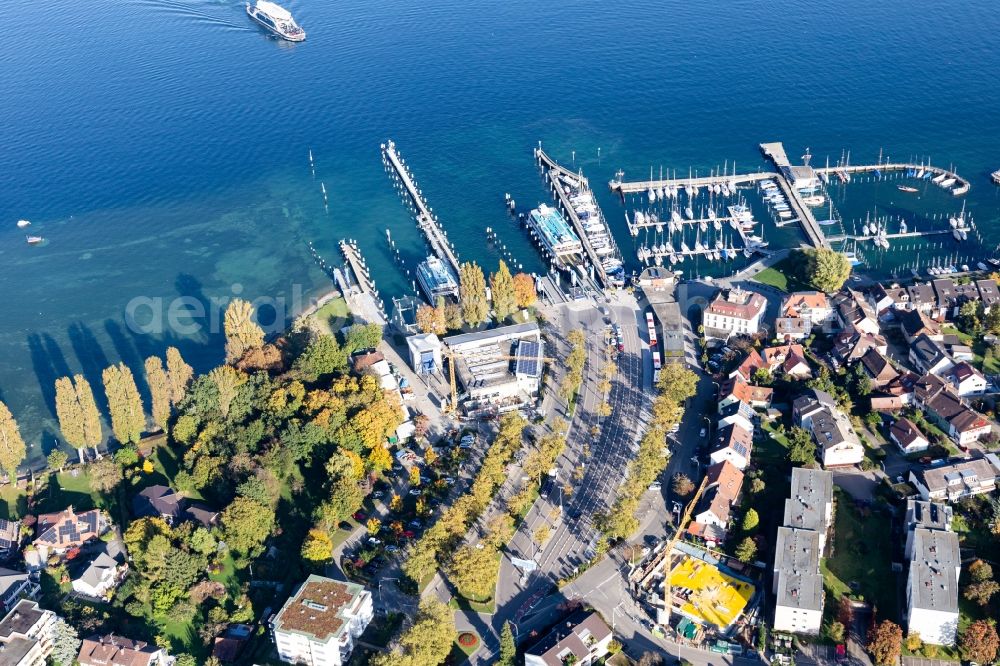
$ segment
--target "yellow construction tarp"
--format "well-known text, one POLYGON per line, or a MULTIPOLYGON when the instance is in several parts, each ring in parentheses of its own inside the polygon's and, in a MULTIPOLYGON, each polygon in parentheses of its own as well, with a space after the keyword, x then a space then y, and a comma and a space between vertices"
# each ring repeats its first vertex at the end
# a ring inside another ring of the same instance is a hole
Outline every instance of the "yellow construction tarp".
POLYGON ((685 556, 672 570, 670 576, 672 591, 681 613, 702 624, 713 625, 723 630, 737 620, 754 593, 754 585, 725 574, 716 567, 696 558, 685 556), (686 597, 682 602, 680 597, 686 597))

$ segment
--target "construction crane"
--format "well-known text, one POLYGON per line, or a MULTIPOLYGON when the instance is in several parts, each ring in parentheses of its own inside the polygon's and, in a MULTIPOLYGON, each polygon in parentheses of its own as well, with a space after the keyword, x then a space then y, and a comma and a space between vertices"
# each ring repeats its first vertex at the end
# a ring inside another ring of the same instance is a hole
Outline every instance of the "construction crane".
MULTIPOLYGON (((448 358, 450 381, 451 403, 449 411, 457 411, 458 406, 457 385, 455 371, 455 364, 456 358, 464 358, 472 355, 452 351, 446 347, 442 350, 442 354, 448 358)), ((518 360, 518 356, 505 354, 492 357, 498 360, 518 360)), ((539 357, 538 360, 543 363, 550 363, 555 361, 556 359, 548 357, 539 357)))
POLYGON ((708 476, 706 475, 702 480, 694 495, 688 504, 678 523, 677 529, 665 548, 666 557, 664 567, 664 602, 665 616, 664 627, 669 627, 670 622, 671 608, 672 586, 670 580, 670 573, 672 569, 672 551, 676 543, 685 530, 691 519, 691 515, 701 496, 707 484, 708 476))

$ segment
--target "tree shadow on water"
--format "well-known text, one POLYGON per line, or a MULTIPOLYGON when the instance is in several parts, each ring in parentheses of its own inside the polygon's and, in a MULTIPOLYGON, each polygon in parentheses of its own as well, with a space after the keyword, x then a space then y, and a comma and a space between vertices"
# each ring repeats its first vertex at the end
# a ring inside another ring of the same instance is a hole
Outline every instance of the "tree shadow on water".
POLYGON ((90 384, 99 408, 106 413, 107 409, 107 401, 102 389, 103 383, 102 376, 103 370, 111 364, 105 352, 89 327, 81 322, 75 322, 68 328, 68 335, 72 346, 82 369, 82 374, 90 384))
POLYGON ((39 383, 42 395, 46 405, 53 417, 56 417, 55 404, 55 382, 58 378, 70 375, 71 373, 64 355, 55 340, 49 335, 32 333, 28 335, 27 342, 34 371, 39 383))

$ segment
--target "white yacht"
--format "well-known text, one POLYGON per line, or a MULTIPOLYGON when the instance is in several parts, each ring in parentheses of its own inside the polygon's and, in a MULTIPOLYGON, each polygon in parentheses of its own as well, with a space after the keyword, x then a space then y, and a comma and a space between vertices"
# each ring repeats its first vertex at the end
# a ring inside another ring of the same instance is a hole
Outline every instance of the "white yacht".
POLYGON ((246 3, 246 10, 250 18, 278 37, 293 42, 300 42, 305 40, 306 34, 296 23, 287 9, 267 0, 257 0, 256 6, 246 3))

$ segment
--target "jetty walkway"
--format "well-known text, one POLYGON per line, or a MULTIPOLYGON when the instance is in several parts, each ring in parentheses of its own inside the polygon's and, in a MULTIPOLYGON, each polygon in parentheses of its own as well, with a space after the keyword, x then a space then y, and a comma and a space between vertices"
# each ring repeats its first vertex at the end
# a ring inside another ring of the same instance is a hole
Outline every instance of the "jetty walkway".
POLYGON ((399 155, 393 140, 387 140, 381 147, 383 162, 387 167, 393 170, 404 188, 416 212, 416 219, 418 226, 427 240, 433 253, 441 260, 449 264, 457 277, 461 273, 458 258, 447 238, 446 234, 423 197, 421 191, 417 188, 414 178, 399 155))
POLYGON ((877 171, 903 171, 922 172, 932 174, 932 182, 950 190, 954 196, 960 196, 966 194, 970 188, 970 182, 953 171, 927 164, 902 163, 887 163, 864 165, 851 165, 816 168, 815 172, 819 174, 832 175, 847 174, 870 173, 877 171), (942 185, 950 180, 954 187, 942 185))
MULTIPOLYGON (((606 288, 611 287, 611 282, 600 257, 591 244, 585 228, 570 200, 570 196, 558 182, 560 176, 564 177, 580 184, 581 191, 590 192, 589 181, 580 174, 575 173, 559 164, 539 147, 535 149, 535 156, 539 163, 546 171, 546 175, 560 208, 570 221, 595 272, 596 277, 601 287, 606 288)), ((608 225, 599 207, 596 198, 592 196, 598 216, 606 231, 608 239, 612 245, 614 258, 622 259, 620 252, 615 244, 608 225)))
POLYGON ((368 323, 375 323, 385 326, 387 319, 382 302, 371 278, 365 261, 354 240, 340 240, 339 246, 346 263, 344 271, 337 271, 336 276, 337 280, 352 313, 368 323))
POLYGON ((640 181, 633 181, 613 180, 609 182, 610 189, 623 197, 627 194, 645 193, 650 189, 657 190, 663 188, 682 188, 688 185, 700 187, 720 183, 734 184, 738 185, 758 182, 764 180, 776 178, 778 174, 771 172, 759 172, 748 174, 738 174, 723 176, 711 176, 687 178, 675 178, 640 181))
POLYGON ((794 186, 793 169, 807 169, 814 172, 810 167, 792 167, 781 142, 761 143, 761 149, 765 156, 773 161, 779 172, 776 181, 786 197, 810 243, 815 247, 822 247, 830 249, 830 245, 811 210, 804 202, 798 191, 794 186))

